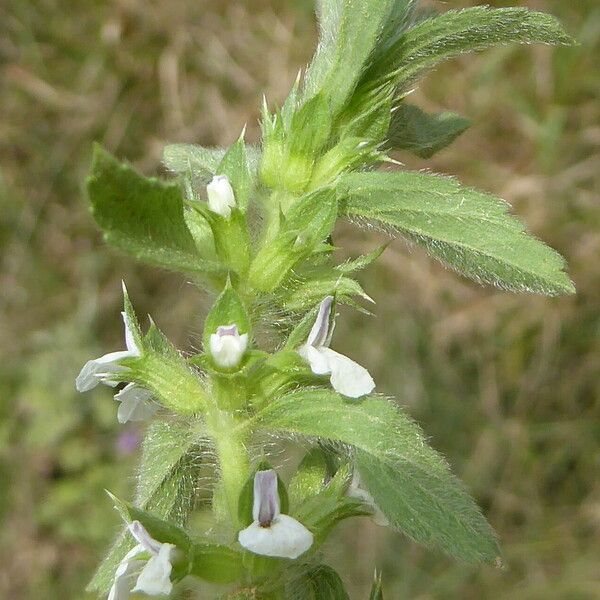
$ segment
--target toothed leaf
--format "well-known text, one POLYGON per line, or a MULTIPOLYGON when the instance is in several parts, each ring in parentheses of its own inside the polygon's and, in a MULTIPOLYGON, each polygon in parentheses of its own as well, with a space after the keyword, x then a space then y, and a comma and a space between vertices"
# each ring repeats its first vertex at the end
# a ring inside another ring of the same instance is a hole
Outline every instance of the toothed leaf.
POLYGON ((504 289, 552 295, 573 293, 575 288, 564 271, 565 262, 558 253, 525 232, 522 224, 508 213, 508 205, 492 195, 462 186, 452 178, 422 173, 408 172, 384 173, 350 173, 341 183, 346 195, 345 211, 347 216, 381 224, 390 234, 401 236, 422 246, 432 255, 474 280, 491 284, 504 289))

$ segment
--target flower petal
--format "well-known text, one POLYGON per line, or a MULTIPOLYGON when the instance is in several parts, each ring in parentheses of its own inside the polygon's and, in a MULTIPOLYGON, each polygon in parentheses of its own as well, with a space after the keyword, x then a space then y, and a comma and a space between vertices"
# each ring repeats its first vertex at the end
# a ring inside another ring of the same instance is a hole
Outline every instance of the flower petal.
POLYGON ((120 563, 116 570, 114 580, 108 595, 108 600, 127 600, 133 587, 135 577, 144 564, 144 561, 134 559, 137 555, 144 552, 144 549, 138 545, 127 554, 120 563))
POLYGON ((249 551, 266 556, 295 559, 304 553, 313 545, 313 534, 297 520, 287 515, 281 514, 272 523, 270 527, 261 527, 259 523, 255 522, 245 529, 239 532, 238 539, 241 545, 249 551))
POLYGON ((126 347, 131 356, 137 357, 141 356, 141 352, 135 341, 135 337, 133 333, 133 328, 130 322, 129 323, 129 318, 126 312, 123 311, 121 312, 124 323, 126 347))
POLYGON ((232 208, 236 206, 234 191, 227 176, 225 175, 216 175, 206 187, 207 191, 209 209, 227 219, 230 217, 232 208))
POLYGON ((102 374, 118 372, 121 368, 118 364, 118 361, 131 356, 130 352, 126 351, 120 351, 109 353, 96 359, 88 361, 81 370, 76 379, 76 387, 77 391, 82 392, 88 391, 94 388, 101 382, 114 387, 118 384, 109 380, 103 380, 102 374))
POLYGON ((257 471, 254 478, 253 499, 253 520, 263 526, 268 526, 280 515, 280 501, 279 497, 277 473, 272 469, 263 471, 257 471))
POLYGON ((142 570, 132 591, 144 593, 148 595, 169 595, 173 587, 170 577, 172 569, 171 558, 176 547, 173 544, 161 544, 158 554, 150 558, 142 570))
POLYGON ((331 371, 328 360, 323 352, 324 348, 319 348, 319 349, 309 345, 303 345, 298 351, 301 357, 305 359, 309 364, 312 372, 317 375, 323 375, 330 374, 331 371))
POLYGON ((349 496, 360 500, 372 508, 373 512, 372 518, 375 523, 380 526, 385 527, 391 524, 386 516, 376 503, 372 495, 365 489, 361 487, 361 483, 359 473, 355 469, 353 476, 353 478, 347 493, 349 496))
POLYGON ((306 344, 310 346, 319 347, 325 345, 327 340, 332 306, 334 300, 333 296, 327 296, 320 304, 317 316, 309 335, 306 344))
POLYGON ((228 326, 222 326, 218 327, 217 332, 210 336, 210 349, 212 357, 217 365, 224 368, 231 368, 237 366, 240 362, 248 346, 248 334, 239 334, 236 324, 228 326))
POLYGON ((117 415, 119 423, 123 424, 129 421, 143 421, 151 417, 155 414, 159 407, 156 403, 151 401, 152 396, 152 392, 133 383, 130 383, 114 396, 115 400, 120 402, 117 415))
POLYGON ((331 375, 330 381, 335 391, 345 396, 352 398, 358 398, 370 393, 375 388, 375 384, 369 372, 363 367, 349 358, 328 348, 321 348, 320 353, 325 356, 331 375))
POLYGON ((134 520, 128 526, 129 531, 143 549, 157 556, 163 545, 152 537, 141 523, 140 521, 134 520))

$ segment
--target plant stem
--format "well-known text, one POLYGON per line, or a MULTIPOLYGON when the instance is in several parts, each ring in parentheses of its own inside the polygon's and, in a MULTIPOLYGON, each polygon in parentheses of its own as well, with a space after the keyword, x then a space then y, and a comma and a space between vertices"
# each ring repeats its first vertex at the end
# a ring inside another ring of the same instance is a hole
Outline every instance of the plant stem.
POLYGON ((214 443, 218 458, 221 477, 221 483, 231 523, 236 529, 239 525, 238 512, 238 501, 241 490, 249 475, 249 461, 245 443, 245 429, 239 427, 239 423, 235 416, 229 412, 222 410, 215 405, 208 413, 206 421, 208 431, 214 443))

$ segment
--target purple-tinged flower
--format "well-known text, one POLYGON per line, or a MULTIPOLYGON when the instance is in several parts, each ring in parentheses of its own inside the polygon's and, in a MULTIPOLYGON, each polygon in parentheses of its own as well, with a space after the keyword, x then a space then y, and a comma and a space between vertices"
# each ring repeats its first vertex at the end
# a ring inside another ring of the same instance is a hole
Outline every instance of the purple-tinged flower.
POLYGON ((347 397, 358 398, 370 393, 375 388, 375 384, 369 372, 363 367, 349 358, 329 348, 335 324, 331 320, 331 312, 334 298, 328 295, 320 304, 317 317, 306 342, 297 352, 308 362, 313 373, 317 375, 330 375, 331 384, 335 391, 347 397))
POLYGON ((313 545, 313 535, 305 526, 289 515, 281 514, 277 475, 274 470, 256 471, 254 480, 253 521, 251 525, 239 532, 238 539, 242 546, 253 553, 266 556, 295 559, 304 553, 313 545))
POLYGON ((218 327, 216 332, 210 336, 210 351, 214 361, 219 367, 226 368, 232 368, 238 366, 247 348, 248 342, 248 333, 240 334, 236 324, 218 327))

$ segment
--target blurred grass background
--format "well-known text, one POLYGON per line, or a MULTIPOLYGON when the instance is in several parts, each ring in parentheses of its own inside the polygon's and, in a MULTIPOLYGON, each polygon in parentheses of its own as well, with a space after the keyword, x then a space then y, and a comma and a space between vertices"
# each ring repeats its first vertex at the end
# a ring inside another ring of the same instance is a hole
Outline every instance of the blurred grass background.
MULTIPOLYGON (((150 311, 170 337, 185 349, 199 329, 203 298, 179 277, 140 265, 104 246, 88 212, 82 189, 94 139, 147 173, 156 171, 165 142, 232 143, 246 122, 251 140, 258 137, 258 108, 263 91, 271 101, 281 101, 312 52, 316 36, 311 1, 134 0, 11 0, 0 5, 0 517, 0 596, 13 599, 86 598, 82 589, 119 523, 102 489, 127 496, 136 459, 116 422, 114 402, 106 388, 84 396, 75 393, 73 380, 84 360, 121 346, 120 279, 125 278, 140 315, 150 311)), ((397 241, 362 281, 378 304, 375 319, 346 312, 337 341, 370 368, 382 391, 397 394, 470 487, 502 539, 506 562, 504 571, 458 564, 365 523, 343 527, 327 556, 342 572, 354 599, 365 598, 375 564, 382 568, 388 599, 600 599, 600 205, 600 5, 597 0, 532 0, 525 2, 491 2, 495 5, 524 5, 558 15, 581 45, 563 49, 506 47, 451 62, 428 77, 413 96, 428 109, 453 109, 474 120, 474 128, 429 163, 399 155, 408 167, 442 171, 507 198, 532 231, 567 256, 578 296, 556 299, 512 295, 472 284, 397 241)), ((335 240, 352 256, 375 246, 377 236, 341 226, 335 240)), ((474 5, 476 1, 431 2, 442 9, 474 5)))

